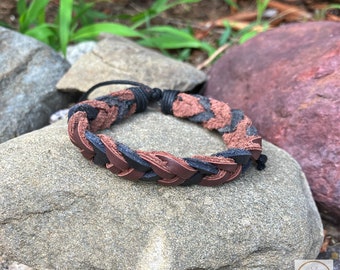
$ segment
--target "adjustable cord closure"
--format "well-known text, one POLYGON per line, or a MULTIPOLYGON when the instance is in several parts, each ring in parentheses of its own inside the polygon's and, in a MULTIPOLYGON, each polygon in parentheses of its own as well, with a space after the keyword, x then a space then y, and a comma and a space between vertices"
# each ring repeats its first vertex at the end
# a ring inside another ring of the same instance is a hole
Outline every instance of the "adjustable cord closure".
POLYGON ((186 186, 196 184, 206 186, 214 186, 223 184, 234 179, 254 161, 258 170, 264 170, 267 157, 262 153, 262 139, 258 134, 250 119, 239 110, 231 109, 226 103, 199 95, 186 94, 176 90, 161 90, 157 88, 153 88, 137 82, 122 80, 114 80, 100 83, 93 86, 81 97, 81 102, 75 105, 69 110, 68 119, 68 132, 72 143, 78 147, 85 158, 91 160, 96 164, 105 167, 118 176, 131 180, 150 181, 165 185, 179 185, 186 186), (159 101, 162 113, 185 119, 200 124, 205 128, 218 131, 227 147, 227 150, 208 156, 196 156, 185 158, 180 158, 163 151, 144 151, 131 149, 126 145, 116 141, 103 134, 95 134, 98 130, 106 129, 135 113, 146 111, 149 103, 159 101), (114 84, 126 84, 135 86, 92 100, 86 100, 89 94, 99 87, 114 84))

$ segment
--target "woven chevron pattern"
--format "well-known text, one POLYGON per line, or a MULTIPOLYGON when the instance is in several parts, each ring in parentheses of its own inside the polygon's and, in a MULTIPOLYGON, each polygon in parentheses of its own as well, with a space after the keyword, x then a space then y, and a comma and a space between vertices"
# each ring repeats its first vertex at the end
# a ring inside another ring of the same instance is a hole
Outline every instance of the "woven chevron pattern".
POLYGON ((85 158, 92 160, 95 164, 103 166, 119 176, 131 180, 151 181, 166 185, 181 185, 185 186, 192 185, 214 186, 223 184, 234 179, 250 165, 251 161, 255 161, 259 170, 264 169, 267 158, 262 152, 261 139, 251 121, 242 111, 231 109, 226 103, 199 95, 192 95, 173 90, 161 90, 156 88, 152 89, 145 85, 139 83, 127 81, 110 81, 95 85, 84 95, 83 100, 90 93, 100 86, 112 84, 130 84, 135 86, 92 100, 84 100, 72 107, 69 112, 68 131, 72 143, 78 147, 85 158), (215 130, 220 133, 227 148, 226 150, 209 156, 197 156, 181 158, 163 151, 143 151, 130 149, 127 145, 122 144, 103 134, 94 134, 100 130, 109 128, 114 124, 119 122, 135 113, 146 111, 149 103, 156 101, 160 102, 162 112, 197 123, 210 130, 215 130))

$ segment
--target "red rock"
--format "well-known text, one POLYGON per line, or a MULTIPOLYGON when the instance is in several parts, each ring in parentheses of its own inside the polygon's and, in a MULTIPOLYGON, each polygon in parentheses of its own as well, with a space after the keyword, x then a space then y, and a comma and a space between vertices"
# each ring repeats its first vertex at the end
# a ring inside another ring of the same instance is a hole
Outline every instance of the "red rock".
POLYGON ((209 77, 205 95, 230 103, 231 107, 243 109, 251 118, 263 137, 289 152, 301 165, 310 184, 314 198, 320 207, 330 214, 335 220, 340 221, 340 24, 333 22, 313 22, 287 25, 261 34, 242 45, 232 48, 214 64, 209 73, 209 77))

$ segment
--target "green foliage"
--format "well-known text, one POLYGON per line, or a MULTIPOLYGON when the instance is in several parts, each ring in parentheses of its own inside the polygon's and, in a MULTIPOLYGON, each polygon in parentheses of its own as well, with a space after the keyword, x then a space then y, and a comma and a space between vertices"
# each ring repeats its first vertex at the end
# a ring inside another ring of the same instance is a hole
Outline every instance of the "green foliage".
POLYGON ((150 27, 149 23, 151 19, 159 15, 163 12, 178 5, 199 2, 202 0, 182 0, 172 1, 174 2, 168 4, 169 0, 155 0, 153 4, 152 4, 150 8, 130 18, 132 23, 133 23, 132 28, 136 29, 138 27, 146 23, 148 27, 149 25, 150 27))
POLYGON ((262 18, 264 12, 267 7, 270 0, 256 0, 257 6, 257 23, 260 24, 261 24, 262 18))
POLYGON ((72 24, 74 25, 78 24, 82 26, 84 26, 89 25, 94 23, 98 20, 106 20, 110 17, 105 14, 101 12, 97 11, 93 9, 95 2, 91 2, 89 3, 84 0, 79 0, 75 2, 74 1, 73 9, 74 15, 72 20, 72 24))
POLYGON ((19 31, 23 33, 24 33, 29 30, 29 29, 32 24, 36 24, 41 25, 45 23, 45 8, 49 1, 50 0, 33 0, 29 6, 28 7, 25 0, 19 0, 18 2, 17 9, 19 16, 19 31))
POLYGON ((60 6, 58 16, 58 33, 60 48, 64 55, 66 54, 66 50, 67 44, 68 44, 72 34, 71 27, 72 18, 72 14, 73 0, 64 0, 60 1, 60 6))
POLYGON ((84 40, 93 39, 97 37, 100 33, 109 33, 122 36, 129 37, 143 37, 143 35, 139 32, 127 26, 121 24, 113 23, 97 23, 91 25, 85 26, 76 31, 72 37, 71 41, 80 41, 84 40))
POLYGON ((248 40, 254 37, 258 34, 258 32, 253 30, 251 30, 242 35, 239 39, 239 43, 242 44, 248 40))
MULTIPOLYGON (((269 27, 269 23, 262 20, 263 14, 270 0, 257 0, 257 18, 256 22, 250 24, 246 27, 241 30, 237 31, 233 31, 231 26, 228 21, 224 21, 225 29, 221 35, 218 41, 218 45, 221 46, 224 44, 232 44, 237 43, 241 44, 254 37, 260 32, 259 29, 264 29, 261 31, 266 31, 269 27)), ((232 0, 224 0, 228 2, 232 0)))
POLYGON ((236 2, 234 1, 236 0, 224 0, 225 3, 232 7, 236 9, 240 9, 239 8, 236 2))
MULTIPOLYGON (((45 9, 51 0, 34 0, 28 5, 26 0, 19 0, 17 6, 17 11, 19 15, 19 31, 24 34, 31 36, 49 45, 57 50, 61 50, 65 56, 67 45, 72 42, 77 42, 90 39, 94 39, 101 33, 109 33, 127 37, 133 37, 138 38, 139 42, 146 46, 158 48, 163 51, 169 49, 198 48, 206 51, 211 54, 215 49, 209 45, 194 38, 194 36, 187 31, 168 26, 150 27, 148 23, 150 20, 166 10, 181 4, 198 2, 201 0, 179 0, 168 3, 168 0, 156 0, 150 8, 130 18, 132 25, 128 26, 119 23, 103 22, 96 22, 96 20, 108 19, 106 15, 100 12, 92 10, 94 3, 88 3, 83 0, 78 1, 68 0, 60 0, 58 15, 53 23, 47 23, 45 16, 45 9), (137 27, 146 24, 146 29, 137 30, 137 27)), ((180 57, 185 58, 188 53, 188 49, 181 53, 180 57)))
POLYGON ((142 32, 149 37, 139 42, 143 46, 155 47, 161 49, 173 49, 190 48, 194 48, 201 49, 205 51, 209 54, 213 53, 215 49, 207 43, 197 40, 192 34, 187 31, 178 29, 168 26, 156 26, 152 27, 149 27, 142 32))
MULTIPOLYGON (((178 29, 171 26, 150 26, 150 20, 158 16, 163 12, 178 5, 199 2, 202 0, 155 0, 149 8, 133 16, 124 16, 129 23, 126 25, 118 23, 108 22, 109 19, 107 15, 93 9, 95 2, 91 2, 84 0, 60 0, 57 17, 51 22, 46 20, 45 12, 50 0, 18 0, 17 5, 17 12, 19 16, 19 31, 24 34, 31 36, 66 54, 66 47, 71 43, 94 39, 101 33, 109 33, 127 37, 134 37, 141 45, 160 49, 165 54, 169 54, 169 50, 175 51, 179 60, 188 59, 193 48, 205 51, 209 56, 215 52, 215 48, 211 45, 195 38, 191 28, 187 27, 182 29, 178 29)), ((258 33, 251 27, 243 31, 237 32, 233 31, 228 22, 225 22, 225 28, 218 41, 218 45, 220 46, 226 43, 231 43, 236 40, 242 43, 258 33)), ((257 0, 258 10, 258 20, 257 24, 261 23, 261 18, 269 0, 257 0)), ((234 0, 223 0, 229 5, 235 8, 239 8, 234 0)))
POLYGON ((18 0, 17 11, 19 15, 19 31, 24 34, 31 36, 49 45, 57 50, 61 50, 65 56, 66 52, 66 48, 69 43, 76 41, 80 41, 88 39, 93 39, 101 33, 104 32, 131 37, 141 37, 143 35, 129 27, 120 24, 112 23, 95 23, 95 19, 100 18, 106 18, 106 15, 92 10, 94 3, 87 3, 84 1, 77 2, 72 0, 60 0, 58 15, 53 23, 47 23, 45 16, 45 10, 50 1, 51 0, 33 0, 28 6, 25 0, 18 0))
POLYGON ((317 20, 324 20, 326 18, 326 14, 329 12, 332 12, 333 10, 337 10, 338 13, 340 9, 340 4, 330 4, 325 7, 325 8, 318 10, 315 11, 314 18, 317 20))
MULTIPOLYGON (((232 44, 236 42, 237 43, 241 44, 254 37, 260 32, 256 30, 256 26, 261 26, 265 30, 269 28, 269 24, 263 21, 262 18, 264 12, 267 7, 270 0, 256 0, 257 8, 257 18, 256 22, 251 24, 243 29, 239 31, 233 31, 230 25, 227 21, 224 22, 225 30, 221 35, 218 41, 219 47, 227 43, 232 44)), ((232 0, 224 0, 227 4, 233 7, 238 8, 237 4, 232 0)))
POLYGON ((231 38, 232 34, 232 29, 229 22, 227 21, 225 21, 223 22, 225 29, 221 35, 218 41, 218 45, 221 46, 227 43, 229 42, 227 41, 231 38))

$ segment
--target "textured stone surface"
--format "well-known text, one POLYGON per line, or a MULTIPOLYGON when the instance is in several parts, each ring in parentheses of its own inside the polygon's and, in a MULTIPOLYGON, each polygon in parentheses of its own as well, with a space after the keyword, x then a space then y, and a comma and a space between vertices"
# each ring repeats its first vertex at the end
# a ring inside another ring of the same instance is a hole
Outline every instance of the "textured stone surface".
POLYGON ((55 90, 55 86, 58 81, 69 68, 69 64, 50 48, 36 40, 13 31, 0 27, 0 129, 0 143, 24 133, 40 128, 48 123, 50 115, 55 111, 66 106, 71 100, 70 95, 64 94, 55 90))
POLYGON ((68 62, 72 65, 83 55, 89 52, 95 47, 97 43, 94 41, 86 41, 73 45, 71 45, 67 47, 66 58, 68 62))
MULTIPOLYGON (((0 175, 0 253, 6 254, 9 259, 39 269, 103 269, 291 269, 295 259, 316 258, 323 239, 321 222, 305 178, 298 165, 286 152, 264 141, 264 152, 269 156, 268 167, 260 172, 252 168, 235 181, 219 187, 167 187, 140 182, 136 183, 118 178, 110 172, 87 161, 69 140, 65 121, 2 143, 0 150, 0 175)), ((168 151, 182 157, 198 154, 210 154, 224 149, 222 141, 217 134, 211 133, 193 124, 150 110, 145 113, 137 115, 114 127, 110 133, 116 139, 135 149, 168 151)))
POLYGON ((205 94, 217 98, 229 103, 233 107, 241 107, 253 120, 263 137, 286 150, 300 163, 306 175, 313 192, 314 198, 329 217, 335 221, 340 219, 340 78, 340 28, 338 23, 326 22, 314 22, 316 23, 293 24, 270 31, 260 35, 240 46, 233 48, 216 63, 211 70, 205 94))
MULTIPOLYGON (((62 91, 80 91, 84 92, 94 84, 104 81, 111 80, 132 80, 147 84, 152 87, 156 87, 164 89, 190 90, 205 81, 206 77, 204 73, 197 70, 191 65, 174 60, 149 49, 142 47, 135 43, 124 38, 115 36, 109 36, 98 43, 91 52, 80 57, 78 60, 58 83, 57 88, 62 91)), ((96 96, 105 95, 113 89, 122 89, 121 86, 102 87, 96 91, 96 96)))

